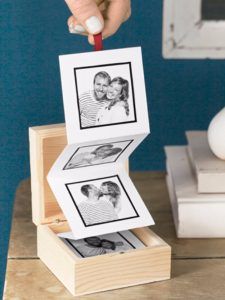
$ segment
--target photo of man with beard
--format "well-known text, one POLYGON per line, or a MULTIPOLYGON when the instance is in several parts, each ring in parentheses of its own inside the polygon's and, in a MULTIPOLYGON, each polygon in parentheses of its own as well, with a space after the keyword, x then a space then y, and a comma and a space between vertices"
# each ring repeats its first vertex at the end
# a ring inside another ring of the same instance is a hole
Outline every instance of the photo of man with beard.
POLYGON ((96 122, 96 117, 98 112, 102 107, 107 102, 106 95, 111 79, 108 73, 103 71, 97 73, 94 77, 93 84, 93 89, 83 93, 79 98, 80 113, 81 121, 81 126, 82 128, 94 126, 96 122))

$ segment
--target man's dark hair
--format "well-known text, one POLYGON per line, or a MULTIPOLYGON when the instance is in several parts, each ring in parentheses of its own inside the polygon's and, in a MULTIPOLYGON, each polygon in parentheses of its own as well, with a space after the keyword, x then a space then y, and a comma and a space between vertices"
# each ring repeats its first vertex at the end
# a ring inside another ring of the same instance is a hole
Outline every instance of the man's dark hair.
POLYGON ((101 71, 95 74, 93 83, 95 84, 96 78, 99 77, 103 78, 107 78, 109 83, 111 82, 111 78, 109 74, 108 73, 104 71, 101 71))
POLYGON ((81 191, 87 198, 89 195, 89 193, 90 185, 84 185, 81 187, 81 191))

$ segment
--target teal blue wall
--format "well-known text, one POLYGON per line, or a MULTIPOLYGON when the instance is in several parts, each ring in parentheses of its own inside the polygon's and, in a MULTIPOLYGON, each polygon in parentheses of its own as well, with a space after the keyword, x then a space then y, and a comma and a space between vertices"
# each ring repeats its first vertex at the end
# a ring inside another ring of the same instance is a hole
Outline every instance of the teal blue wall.
MULTIPOLYGON (((58 54, 92 51, 91 47, 83 37, 75 36, 68 33, 66 23, 69 12, 64 1, 48 0, 31 1, 19 0, 5 0, 0 2, 0 57, 1 61, 0 80, 0 141, 1 145, 0 160, 1 173, 0 180, 0 252, 0 274, 3 278, 14 191, 19 181, 29 176, 28 142, 27 129, 30 126, 64 122, 61 89, 58 62, 58 54)), ((141 45, 143 49, 144 66, 151 124, 151 134, 134 153, 131 160, 131 170, 149 170, 164 169, 164 163, 163 144, 185 144, 184 131, 188 129, 205 129, 213 115, 224 105, 225 79, 225 61, 195 60, 164 60, 161 55, 162 17, 162 4, 160 0, 142 1, 132 0, 133 15, 130 20, 124 24, 117 34, 103 43, 106 49, 126 47, 141 45)))

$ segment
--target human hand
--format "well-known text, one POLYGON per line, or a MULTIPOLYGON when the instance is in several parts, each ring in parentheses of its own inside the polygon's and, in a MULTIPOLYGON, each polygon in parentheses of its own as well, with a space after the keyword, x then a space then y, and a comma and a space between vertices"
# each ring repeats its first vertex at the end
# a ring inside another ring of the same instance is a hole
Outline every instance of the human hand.
POLYGON ((73 15, 68 19, 68 25, 70 33, 80 34, 88 36, 89 43, 94 44, 93 34, 97 34, 101 32, 104 39, 112 35, 119 29, 120 25, 124 22, 129 18, 131 13, 130 0, 65 0, 69 8, 73 15))

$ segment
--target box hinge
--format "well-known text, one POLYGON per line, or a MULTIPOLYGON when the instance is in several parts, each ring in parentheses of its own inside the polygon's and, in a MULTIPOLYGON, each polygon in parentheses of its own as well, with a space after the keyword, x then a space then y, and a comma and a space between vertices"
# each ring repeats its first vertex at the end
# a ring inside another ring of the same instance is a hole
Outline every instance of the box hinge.
POLYGON ((60 224, 64 222, 66 222, 66 220, 61 219, 57 218, 55 219, 49 220, 41 224, 55 225, 60 224))
POLYGON ((52 223, 54 224, 58 224, 64 222, 65 222, 65 220, 57 219, 55 219, 55 221, 54 219, 52 223))

